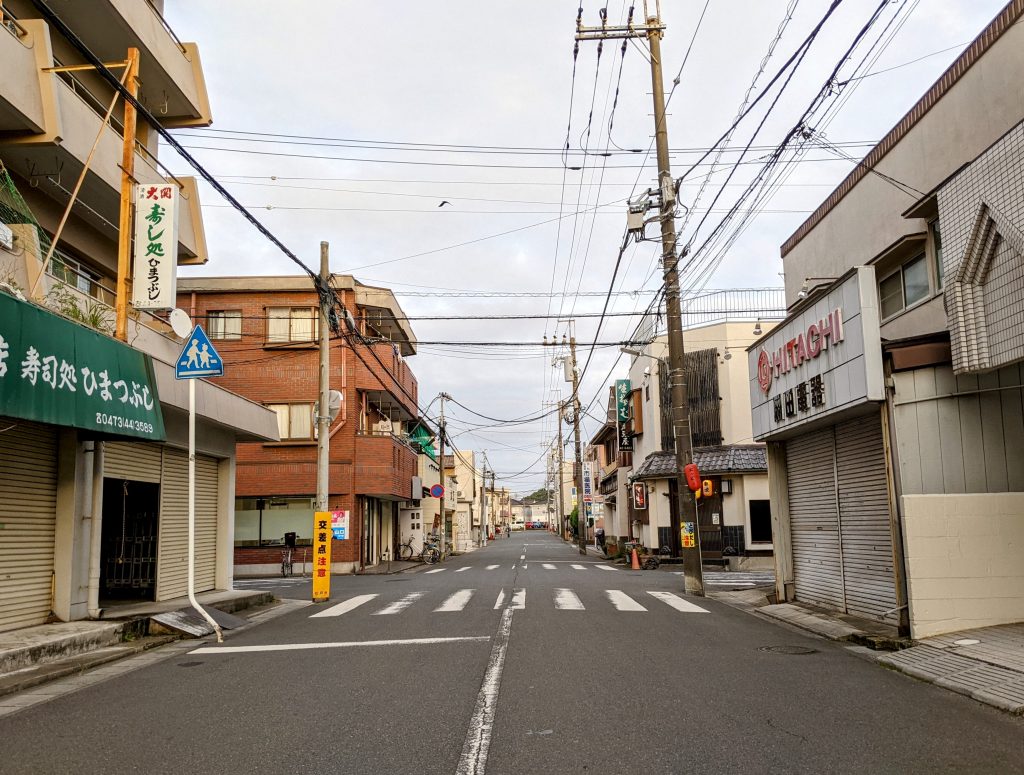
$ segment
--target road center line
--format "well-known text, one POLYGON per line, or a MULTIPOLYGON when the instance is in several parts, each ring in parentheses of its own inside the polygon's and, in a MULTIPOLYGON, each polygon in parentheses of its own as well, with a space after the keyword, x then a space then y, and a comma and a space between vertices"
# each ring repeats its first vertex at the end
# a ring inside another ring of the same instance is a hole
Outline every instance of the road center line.
POLYGON ((200 654, 207 655, 237 653, 345 648, 412 645, 430 645, 460 642, 485 641, 490 640, 490 636, 457 636, 449 637, 380 640, 368 641, 278 644, 226 647, 209 646, 191 650, 188 654, 200 654))
POLYGON ((457 775, 482 775, 485 771, 503 668, 510 635, 514 608, 508 607, 503 610, 487 667, 467 733, 457 771, 457 775))

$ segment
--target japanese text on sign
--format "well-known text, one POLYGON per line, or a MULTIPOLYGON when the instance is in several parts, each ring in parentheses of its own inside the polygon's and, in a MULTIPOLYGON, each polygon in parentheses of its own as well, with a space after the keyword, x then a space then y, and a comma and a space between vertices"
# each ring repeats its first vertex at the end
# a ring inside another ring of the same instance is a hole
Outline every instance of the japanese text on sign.
POLYGON ((316 512, 314 516, 313 533, 313 571, 312 598, 313 602, 321 602, 329 600, 330 592, 331 546, 332 534, 330 526, 332 514, 328 512, 316 512))
POLYGON ((176 186, 168 184, 138 184, 135 188, 136 193, 135 236, 133 287, 132 305, 139 309, 170 309, 175 306, 178 229, 178 191, 176 186))

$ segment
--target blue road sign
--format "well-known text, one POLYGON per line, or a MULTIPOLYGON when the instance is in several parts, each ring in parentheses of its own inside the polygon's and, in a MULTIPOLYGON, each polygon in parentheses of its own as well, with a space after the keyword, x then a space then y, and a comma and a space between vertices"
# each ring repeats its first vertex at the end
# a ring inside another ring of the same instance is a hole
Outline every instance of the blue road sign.
POLYGON ((175 375, 177 379, 188 379, 220 376, 224 375, 224 363, 200 325, 197 325, 187 339, 185 345, 176 362, 175 375))

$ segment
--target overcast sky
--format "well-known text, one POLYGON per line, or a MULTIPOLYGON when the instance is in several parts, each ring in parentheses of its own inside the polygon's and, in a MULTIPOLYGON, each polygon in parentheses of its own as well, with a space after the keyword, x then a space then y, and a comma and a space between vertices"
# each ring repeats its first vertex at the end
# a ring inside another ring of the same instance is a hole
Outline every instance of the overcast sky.
MULTIPOLYGON (((230 191, 311 267, 317 267, 320 240, 331 242, 331 271, 392 288, 408 316, 533 314, 572 317, 579 342, 595 342, 596 321, 611 283, 625 224, 625 201, 655 183, 649 68, 644 40, 628 45, 623 57, 619 41, 582 43, 572 72, 577 2, 552 0, 355 3, 345 0, 274 3, 257 0, 167 0, 166 17, 180 39, 198 43, 215 120, 210 130, 181 130, 177 136, 230 191), (491 292, 487 297, 429 296, 450 290, 491 292)), ((854 165, 841 154, 860 158, 904 113, 1004 5, 1003 0, 894 0, 837 76, 872 74, 847 84, 817 111, 809 127, 840 149, 807 148, 733 241, 699 255, 702 272, 683 275, 683 286, 699 289, 781 287, 779 246, 854 165)), ((728 129, 784 19, 792 14, 752 95, 756 98, 832 4, 817 0, 663 0, 663 61, 669 104, 668 133, 677 177, 728 129)), ((421 346, 411 361, 424 409, 442 389, 473 411, 497 419, 536 417, 569 392, 541 339, 566 333, 567 323, 539 320, 411 321, 421 346), (538 343, 498 349, 425 343, 470 341, 538 343)), ((810 103, 880 1, 845 0, 826 23, 716 203, 715 198, 780 87, 778 83, 740 126, 716 168, 709 157, 684 180, 679 201, 693 211, 681 238, 700 246, 810 103), (715 170, 696 205, 700 181, 715 170)), ((499 481, 524 494, 543 484, 543 451, 556 428, 550 417, 526 425, 503 426, 449 404, 450 430, 460 448, 485 450, 499 481)), ((206 186, 202 193, 210 262, 189 275, 294 274, 295 266, 206 186)), ((609 311, 644 310, 660 286, 656 242, 642 242, 624 251, 609 311)), ((612 345, 597 347, 584 377, 580 399, 601 417, 608 375, 624 378, 629 361, 612 345)), ((619 315, 605 319, 596 342, 628 340, 638 319, 619 315)), ((623 23, 629 3, 608 0, 609 24, 623 23)), ((599 25, 599 3, 583 2, 584 25, 599 25)), ((584 440, 599 426, 587 418, 584 440)), ((188 173, 185 163, 171 161, 174 171, 188 173)), ((736 220, 721 236, 734 236, 736 220)))

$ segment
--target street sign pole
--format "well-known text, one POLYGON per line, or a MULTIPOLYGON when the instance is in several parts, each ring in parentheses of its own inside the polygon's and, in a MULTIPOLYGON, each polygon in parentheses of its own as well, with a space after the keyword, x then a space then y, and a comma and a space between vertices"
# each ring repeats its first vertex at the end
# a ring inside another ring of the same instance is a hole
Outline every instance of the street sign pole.
POLYGON ((186 338, 185 345, 176 362, 175 375, 177 379, 187 379, 189 384, 188 455, 188 515, 187 586, 189 602, 216 631, 218 644, 224 642, 221 628, 214 618, 200 605, 195 596, 195 421, 195 381, 202 376, 223 376, 223 362, 201 327, 197 325, 190 335, 186 338))

